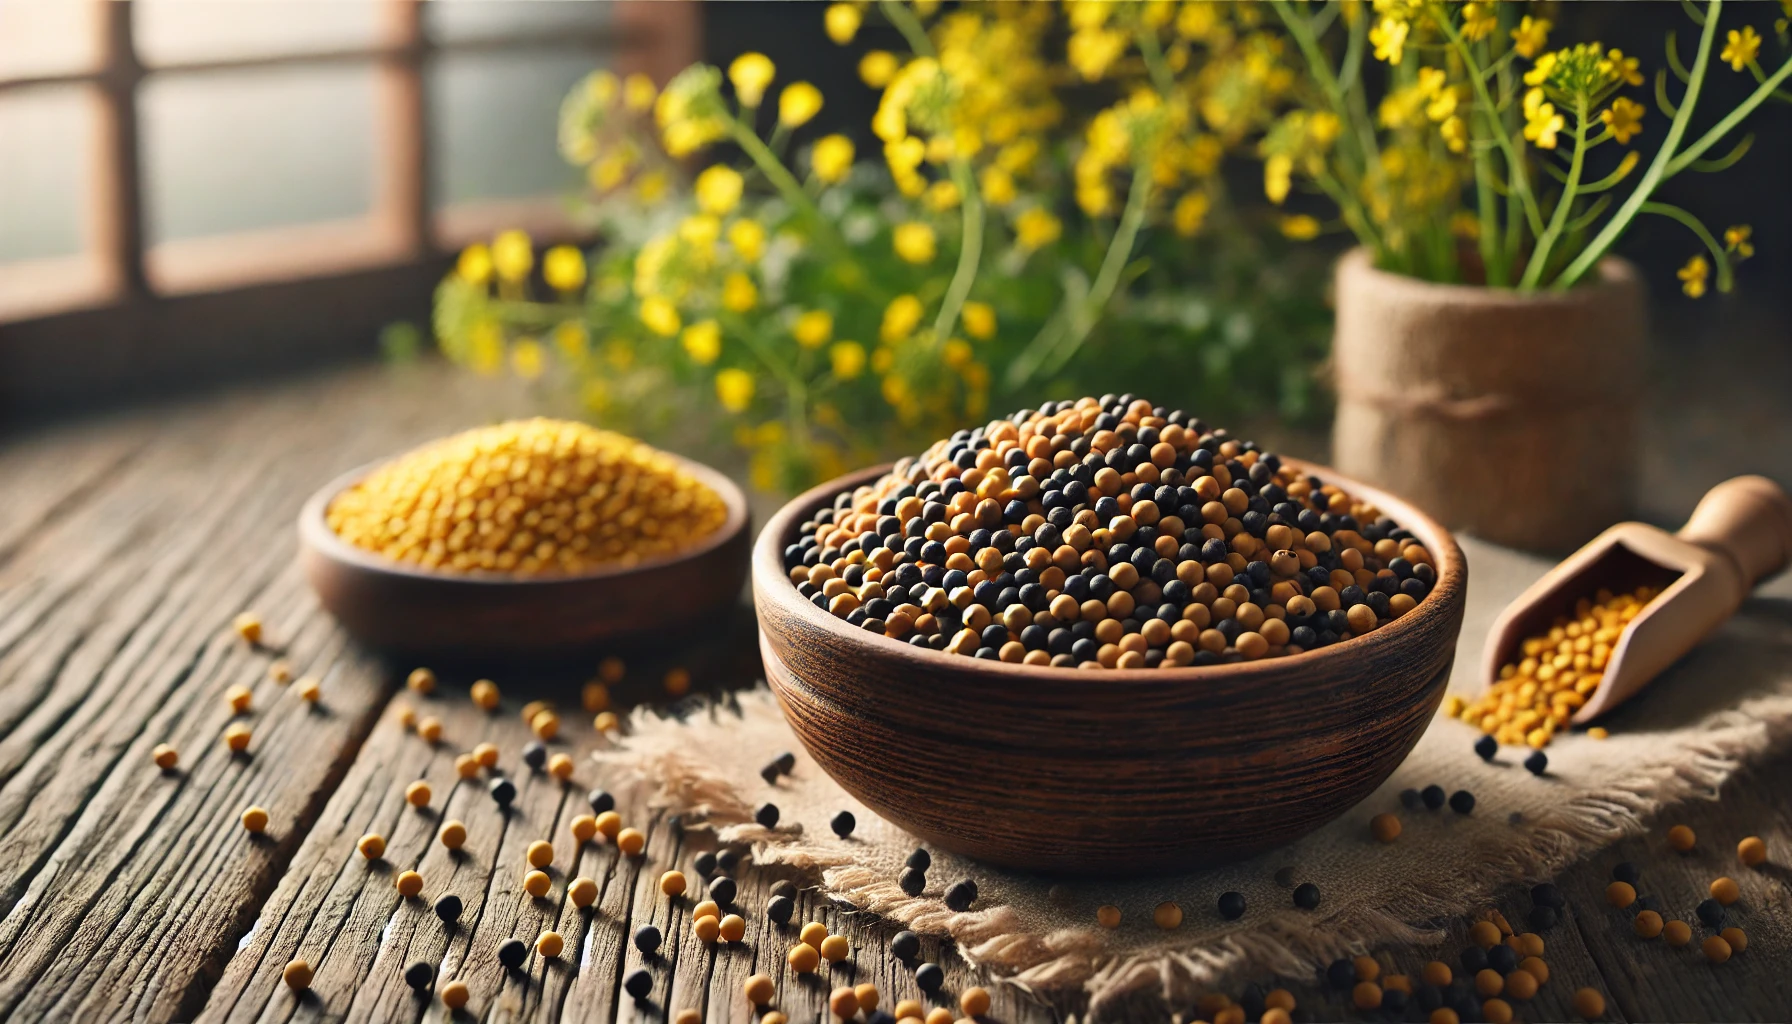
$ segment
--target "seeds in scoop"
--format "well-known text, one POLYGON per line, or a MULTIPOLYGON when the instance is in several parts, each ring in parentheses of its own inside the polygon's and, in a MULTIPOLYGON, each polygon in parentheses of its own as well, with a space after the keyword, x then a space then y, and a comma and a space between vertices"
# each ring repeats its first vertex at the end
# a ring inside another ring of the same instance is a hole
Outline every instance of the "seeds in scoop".
POLYGON ((576 908, 582 909, 591 905, 598 896, 598 886, 594 880, 585 876, 578 876, 567 886, 567 894, 576 908))
POLYGON ((470 990, 466 982, 456 979, 447 982, 440 988, 439 996, 444 1006, 451 1010, 458 1010, 466 1006, 470 999, 470 990))
POLYGON ((820 962, 820 955, 817 948, 806 943, 801 943, 791 948, 787 955, 787 961, 792 970, 799 974, 811 973, 816 970, 820 962))
POLYGON ((652 992, 654 984, 652 976, 646 969, 637 969, 624 978, 624 991, 637 1000, 643 1000, 652 992))
MULTIPOLYGON (((1235 891, 1228 891, 1221 894, 1217 900, 1217 908, 1222 917, 1228 920, 1235 920, 1242 917, 1246 911, 1246 902, 1243 894, 1235 891)), ((1315 887, 1315 897, 1317 892, 1315 887)))
POLYGON ((1636 901, 1636 893, 1634 887, 1628 883, 1615 881, 1609 884, 1605 891, 1606 899, 1609 904, 1619 909, 1626 909, 1636 901))
POLYGON ((438 680, 431 669, 420 667, 410 672, 407 678, 407 686, 414 692, 425 695, 432 693, 438 680))
POLYGON ((964 990, 960 995, 959 1003, 960 1009, 966 1017, 978 1017, 987 1013, 990 1007, 991 999, 989 993, 983 988, 974 986, 964 990))
POLYGON ((179 757, 177 749, 166 743, 156 745, 152 750, 152 761, 160 770, 169 771, 177 766, 179 757))
POLYGON ((1312 910, 1318 906, 1321 898, 1320 890, 1314 883, 1306 882, 1296 887, 1292 895, 1294 905, 1302 909, 1312 910))
POLYGON ((830 821, 830 827, 837 836, 845 838, 851 835, 856 826, 855 816, 849 811, 843 810, 836 813, 830 821))
POLYGON ((732 943, 740 942, 744 938, 745 928, 744 918, 735 914, 730 914, 722 917, 718 923, 718 930, 720 938, 724 941, 732 943))
POLYGON ((524 891, 533 897, 538 898, 546 897, 552 886, 551 876, 539 869, 526 872, 522 885, 524 891))
POLYGON ((269 823, 269 813, 261 807, 252 805, 243 811, 240 817, 242 826, 252 834, 261 834, 265 831, 269 823))
POLYGON ((1166 930, 1172 930, 1178 928, 1183 920, 1183 912, 1179 905, 1173 901, 1163 901, 1154 910, 1154 921, 1159 928, 1166 930))
POLYGON ((575 765, 571 756, 562 752, 553 754, 549 759, 547 769, 549 774, 561 780, 569 780, 573 773, 575 765))
POLYGON ((1691 927, 1682 920, 1670 920, 1665 923, 1663 930, 1663 937, 1668 945, 1677 947, 1686 945, 1691 939, 1691 927))
POLYGON ((1402 830, 1401 822, 1397 816, 1391 813, 1381 813, 1371 818, 1370 827, 1372 836, 1377 840, 1384 843, 1389 843, 1398 838, 1402 830))
POLYGON ((747 979, 743 986, 743 992, 749 1004, 756 1007, 768 1005, 774 1000, 776 992, 775 981, 767 974, 754 974, 747 979))
POLYGON ((925 963, 916 968, 914 977, 917 987, 924 993, 931 995, 938 992, 944 984, 944 977, 943 970, 937 963, 925 963))
POLYGON ((500 692, 496 684, 488 679, 481 679, 474 682, 470 689, 470 697, 477 706, 488 711, 496 709, 500 702, 500 692))
POLYGON ((1692 850, 1696 842, 1696 836, 1692 829, 1684 825, 1675 825, 1668 830, 1667 839, 1669 846, 1675 851, 1684 853, 1692 850))
POLYGON ((1104 928, 1113 929, 1118 927, 1121 922, 1122 917, 1120 909, 1111 905, 1103 905, 1097 909, 1096 915, 1098 923, 1104 928))
POLYGON ((417 733, 420 738, 429 743, 434 744, 441 739, 443 732, 443 725, 438 718, 430 716, 420 718, 417 724, 417 733))
POLYGON ((443 824, 438 834, 438 838, 442 845, 452 850, 457 850, 464 846, 468 836, 467 829, 464 823, 451 819, 443 824))
POLYGON ((289 962, 283 970, 282 978, 285 984, 294 991, 301 992, 309 988, 314 976, 313 969, 303 959, 296 959, 289 962))
POLYGON ((436 900, 433 906, 433 910, 437 917, 445 922, 450 923, 457 921, 464 909, 463 901, 456 895, 450 893, 443 895, 436 900))
POLYGON ((1710 882, 1709 889, 1710 895, 1721 904, 1727 906, 1734 904, 1740 899, 1740 889, 1738 884, 1735 880, 1728 877, 1720 877, 1710 882))
POLYGON ((1633 928, 1637 936, 1644 939, 1652 939, 1658 937, 1663 932, 1664 922, 1659 913, 1653 910, 1644 910, 1637 914, 1633 921, 1633 928))
POLYGON ((1706 958, 1714 964, 1720 964, 1726 962, 1731 956, 1733 951, 1728 942, 1719 935, 1714 935, 1706 938, 1702 945, 1702 951, 1706 958))
POLYGON ((1468 790, 1459 790, 1451 795, 1449 802, 1451 809, 1460 814, 1467 815, 1472 813, 1475 805, 1475 797, 1468 790))
POLYGON ((1737 927, 1732 926, 1722 929, 1719 936, 1730 946, 1733 953, 1743 953, 1747 947, 1747 937, 1743 930, 1737 927))
POLYGON ((240 753, 246 750, 252 737, 252 729, 245 723, 232 723, 225 728, 223 735, 223 741, 228 750, 234 753, 240 753))
POLYGON ((386 843, 383 837, 376 833, 369 833, 362 836, 357 843, 357 850, 365 859, 372 860, 378 859, 383 856, 386 848, 386 843))
POLYGON ((846 959, 850 952, 850 947, 848 941, 844 936, 830 935, 820 944, 820 953, 823 959, 834 962, 846 959))
POLYGON ((409 898, 416 897, 421 893, 424 881, 421 875, 415 871, 409 870, 400 873, 395 879, 395 887, 402 897, 409 898))
POLYGON ((1766 861, 1766 847, 1764 841, 1760 838, 1753 835, 1740 841, 1737 848, 1739 861, 1745 866, 1750 867, 1758 866, 1766 861))

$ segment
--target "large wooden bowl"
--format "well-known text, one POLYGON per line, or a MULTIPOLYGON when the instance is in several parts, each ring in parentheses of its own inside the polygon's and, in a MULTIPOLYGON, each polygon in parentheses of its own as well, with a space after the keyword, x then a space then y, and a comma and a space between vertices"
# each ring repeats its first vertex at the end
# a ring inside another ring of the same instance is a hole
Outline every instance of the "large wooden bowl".
POLYGON ((720 495, 728 510, 723 526, 697 546, 669 556, 573 575, 525 577, 493 573, 447 573, 402 563, 343 541, 328 525, 324 515, 330 500, 377 467, 368 465, 333 480, 306 501, 298 521, 301 563, 322 603, 353 636, 369 646, 394 653, 470 659, 546 660, 571 655, 640 634, 675 628, 694 629, 707 613, 738 598, 746 577, 749 545, 747 502, 739 488, 722 473, 681 457, 680 467, 720 495))
POLYGON ((818 764, 863 803, 932 844, 993 863, 1028 869, 1075 872, 1185 868, 1239 858, 1294 840, 1342 814, 1383 782, 1417 742, 1441 702, 1463 614, 1467 574, 1463 553, 1447 531, 1411 505, 1325 468, 1293 463, 1368 500, 1415 534, 1436 559, 1438 584, 1413 612, 1369 634, 1319 650, 1263 661, 1196 668, 1091 672, 985 661, 918 648, 855 628, 806 601, 789 582, 781 554, 807 518, 840 492, 873 479, 888 467, 866 470, 817 487, 786 505, 761 532, 753 558, 754 588, 766 676, 795 732, 818 764))

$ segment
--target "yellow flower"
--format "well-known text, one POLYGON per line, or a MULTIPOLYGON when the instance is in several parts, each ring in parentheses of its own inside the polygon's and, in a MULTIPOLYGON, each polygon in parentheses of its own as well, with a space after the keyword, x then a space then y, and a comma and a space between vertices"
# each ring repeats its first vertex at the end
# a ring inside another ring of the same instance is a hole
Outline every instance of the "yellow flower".
POLYGON ((757 305, 758 295, 756 286, 750 277, 743 273, 733 272, 725 276, 721 293, 721 302, 724 308, 732 312, 743 313, 751 310, 757 305))
POLYGON ((482 243, 473 243, 464 248, 457 261, 456 271, 459 277, 471 284, 484 285, 490 280, 493 270, 491 253, 487 246, 482 243))
POLYGON ((1527 16, 1522 17, 1520 24, 1509 33, 1514 42, 1514 49, 1519 55, 1528 59, 1533 58, 1547 46, 1547 37, 1552 25, 1551 20, 1527 16))
POLYGON ((856 341, 846 340, 834 343, 828 351, 833 375, 842 380, 853 379, 862 373, 866 363, 866 353, 864 347, 856 341))
POLYGON ((755 389, 754 379, 749 372, 736 368, 730 368, 717 372, 715 380, 715 388, 718 399, 725 409, 737 413, 745 411, 751 403, 755 389))
POLYGON ((995 336, 998 326, 997 317, 993 307, 983 302, 970 301, 963 304, 961 316, 966 333, 976 340, 987 340, 995 336))
POLYGON ((924 313, 924 308, 918 298, 910 293, 898 296, 890 302, 883 314, 880 330, 880 340, 891 345, 908 337, 919 324, 924 313))
POLYGON ((1173 209, 1171 219, 1174 230, 1183 237, 1192 237, 1200 231, 1210 207, 1210 200, 1206 192, 1188 192, 1180 198, 1173 209))
POLYGON ((1033 251, 1056 242, 1061 235, 1062 226, 1058 218, 1050 212, 1040 207, 1033 207, 1020 214, 1015 223, 1016 241, 1018 246, 1025 251, 1033 251))
POLYGON ((685 218, 679 225, 679 237, 697 260, 706 261, 713 256, 713 248, 721 233, 720 221, 715 216, 707 214, 695 214, 685 218))
POLYGON ((923 202, 931 211, 942 212, 955 208, 959 204, 960 196, 956 184, 949 180, 940 180, 932 184, 924 193, 923 202))
POLYGON ((1480 229, 1479 221, 1475 214, 1465 210, 1458 210, 1450 219, 1450 232, 1455 237, 1470 241, 1474 241, 1479 237, 1480 229))
POLYGON ((828 5, 824 15, 824 25, 829 38, 839 45, 847 45, 852 41, 862 22, 862 15, 858 8, 852 4, 841 2, 828 5))
POLYGON ((743 260, 749 263, 757 262, 763 252, 765 237, 764 229, 757 221, 743 218, 735 221, 728 229, 727 236, 730 245, 743 260))
POLYGON ((1466 151, 1468 136, 1466 124, 1460 116, 1450 116, 1439 126, 1440 134, 1449 150, 1454 153, 1462 153, 1466 151))
POLYGON ((832 335, 833 327, 833 315, 826 310, 809 310, 800 315, 792 325, 792 334, 802 347, 811 349, 818 348, 826 343, 832 335))
POLYGON ((643 173, 636 181, 636 193, 641 202, 648 204, 656 203, 665 196, 669 188, 669 182, 665 173, 659 169, 643 173))
POLYGON ((657 98, 657 90, 651 78, 644 74, 638 72, 629 75, 623 85, 624 103, 628 110, 638 113, 644 112, 652 108, 657 98))
POLYGON ((1264 188, 1266 197, 1273 203, 1279 205, 1286 199, 1291 187, 1292 158, 1281 153, 1269 157, 1264 166, 1264 188))
POLYGON ((681 335, 681 343, 688 355, 699 365, 708 365, 714 363, 721 353, 722 341, 720 326, 715 320, 709 319, 691 325, 684 329, 681 335))
POLYGON ((1493 3, 1486 0, 1476 0, 1463 5, 1461 31, 1465 39, 1472 42, 1481 40, 1492 34, 1497 27, 1498 17, 1493 3))
POLYGON ((1676 274, 1683 283, 1683 292, 1688 296, 1696 299, 1702 297, 1706 292, 1710 266, 1703 254, 1693 256, 1676 274))
POLYGON ((500 233, 493 242, 491 250, 492 261, 497 273, 501 279, 512 283, 519 282, 526 278, 533 265, 533 256, 531 240, 525 232, 513 229, 500 233))
POLYGON ((1282 234, 1289 239, 1298 240, 1309 240, 1315 237, 1320 233, 1321 225, 1316 219, 1307 215, 1301 214, 1283 217, 1279 226, 1282 234))
POLYGON ((878 374, 886 374, 893 368, 895 360, 895 354, 892 348, 880 345, 872 354, 870 362, 871 369, 878 374))
POLYGON ((871 88, 882 88, 889 84, 899 69, 899 61, 891 52, 880 50, 874 50, 866 53, 861 59, 858 66, 858 72, 862 81, 871 88))
POLYGON ((542 345, 533 338, 524 337, 518 340, 511 348, 511 362, 513 370, 517 376, 525 380, 534 380, 540 377, 545 367, 545 351, 542 345))
POLYGON ((813 171, 820 181, 831 184, 844 180, 850 172, 855 155, 855 147, 850 139, 840 134, 831 134, 816 141, 810 155, 813 171))
POLYGON ((608 192, 619 186, 625 179, 630 168, 631 162, 628 156, 622 153, 610 153, 591 164, 587 177, 592 187, 601 192, 608 192))
POLYGON ((614 73, 606 69, 594 72, 586 79, 586 88, 590 99, 597 107, 607 107, 613 104, 618 94, 619 84, 614 73))
POLYGON ((1096 28, 1075 31, 1067 42, 1066 59, 1085 81, 1095 81, 1101 78, 1112 64, 1124 54, 1129 42, 1128 34, 1119 30, 1096 28))
POLYGON ((585 283, 587 271, 583 256, 577 248, 569 245, 560 245, 549 249, 543 256, 543 275, 546 282, 560 292, 572 292, 577 290, 585 283))
POLYGON ((1620 96, 1614 99, 1610 107, 1600 113, 1601 121, 1606 125, 1618 143, 1627 144, 1631 138, 1641 131, 1641 121, 1646 109, 1641 105, 1625 97, 1620 96))
POLYGON ((789 128, 799 127, 809 121, 823 108, 823 97, 819 89, 805 81, 798 81, 784 88, 779 97, 779 122, 789 128))
POLYGON ((474 372, 484 375, 496 374, 502 367, 504 352, 504 341, 501 328, 493 321, 483 320, 474 324, 469 332, 467 361, 469 366, 474 372))
POLYGON ((1524 137, 1544 149, 1554 149, 1557 145, 1557 134, 1565 125, 1565 119, 1556 112, 1552 104, 1544 102, 1527 111, 1527 121, 1523 131, 1524 137))
POLYGON ((991 165, 983 170, 981 177, 981 190, 983 198, 988 204, 997 207, 1005 206, 1016 199, 1016 189, 1012 175, 1000 166, 991 165))
POLYGON ((899 257, 912 264, 924 264, 932 261, 936 254, 936 237, 932 228, 928 225, 916 222, 906 222, 895 227, 893 234, 893 249, 899 257))
POLYGON ((1741 259, 1750 258, 1754 253, 1754 248, 1751 241, 1752 229, 1749 225, 1736 225, 1725 230, 1724 237, 1726 249, 1741 259))
POLYGON ((1752 26, 1745 26, 1740 30, 1730 30, 1727 34, 1727 42, 1720 55, 1720 59, 1729 63, 1734 71, 1740 72, 1757 59, 1762 40, 1756 31, 1752 26))
POLYGON ((1370 31, 1369 39, 1373 46, 1375 58, 1391 64, 1400 64, 1403 58, 1404 48, 1410 29, 1409 23, 1393 17, 1382 17, 1370 31))
POLYGON ((973 353, 969 344, 960 339, 955 338, 948 341, 942 348, 942 359, 949 368, 959 369, 967 365, 972 361, 973 353))
POLYGON ((635 351, 633 343, 626 337, 613 337, 606 342, 604 348, 604 357, 609 366, 617 370, 626 370, 632 366, 635 358, 635 351))
POLYGON ((1630 86, 1643 85, 1644 79, 1640 72, 1638 59, 1633 57, 1625 57, 1622 51, 1614 48, 1601 63, 1601 70, 1610 76, 1617 79, 1630 86))
POLYGON ((742 106, 755 109, 762 102, 765 90, 774 79, 776 71, 774 63, 762 53, 748 52, 738 57, 730 64, 728 76, 736 91, 736 95, 742 106))
POLYGON ((670 337, 678 333, 681 326, 681 319, 674 305, 667 299, 657 296, 651 296, 642 300, 639 311, 639 316, 643 324, 655 333, 664 337, 670 337))
POLYGON ((584 325, 577 321, 565 321, 555 327, 553 334, 553 343, 567 362, 576 364, 585 359, 589 346, 589 337, 584 325))
POLYGON ((694 192, 700 208, 709 213, 717 215, 726 215, 738 205, 742 194, 744 181, 740 174, 726 165, 716 164, 706 169, 697 176, 694 185, 694 192))

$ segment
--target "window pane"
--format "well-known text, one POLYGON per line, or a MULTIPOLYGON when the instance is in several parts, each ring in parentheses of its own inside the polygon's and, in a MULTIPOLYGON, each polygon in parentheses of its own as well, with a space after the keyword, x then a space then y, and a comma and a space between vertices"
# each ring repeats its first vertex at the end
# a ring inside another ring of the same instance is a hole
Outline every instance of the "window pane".
POLYGON ((133 26, 138 54, 147 65, 372 47, 383 41, 388 19, 384 0, 135 0, 133 26))
POLYGON ((101 3, 94 0, 62 0, 58 2, 37 2, 33 0, 4 0, 0 5, 0 78, 15 78, 87 71, 96 67, 100 59, 100 19, 101 3))
POLYGON ((429 124, 433 135, 435 200, 440 204, 476 199, 521 197, 560 193, 577 183, 578 173, 561 159, 556 145, 558 112, 562 99, 577 81, 604 62, 597 54, 570 52, 445 54, 429 69, 429 124))
POLYGON ((87 205, 94 196, 93 173, 99 114, 97 97, 84 86, 47 86, 0 93, 0 262, 71 255, 86 249, 87 205))
POLYGON ((282 225, 355 217, 370 211, 375 188, 375 67, 269 67, 265 68, 151 76, 143 85, 140 102, 147 234, 151 243, 282 225))
POLYGON ((508 35, 544 35, 563 32, 590 32, 610 26, 612 19, 611 4, 554 0, 437 0, 425 5, 425 29, 430 38, 441 41, 496 38, 508 35))

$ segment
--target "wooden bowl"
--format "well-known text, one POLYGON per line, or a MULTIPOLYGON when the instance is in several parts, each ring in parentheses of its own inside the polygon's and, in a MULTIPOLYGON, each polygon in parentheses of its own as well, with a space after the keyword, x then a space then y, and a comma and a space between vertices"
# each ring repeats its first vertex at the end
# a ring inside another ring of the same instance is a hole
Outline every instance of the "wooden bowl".
POLYGON ((795 732, 818 764, 864 804, 934 845, 996 864, 1035 870, 1072 872, 1181 869, 1240 858, 1295 840, 1345 812, 1383 782, 1418 741, 1442 700, 1463 615, 1467 565, 1450 533, 1408 503, 1320 467, 1285 460, 1376 504, 1424 543, 1436 561, 1438 584, 1412 612, 1373 632, 1332 646, 1278 659, 1196 668, 1091 672, 985 661, 915 647, 858 629, 807 602, 790 583, 781 555, 806 519, 840 492, 872 480, 889 467, 866 470, 817 487, 787 504, 761 532, 752 561, 765 674, 795 732))
POLYGON ((375 469, 374 463, 334 479, 307 500, 298 519, 301 566, 323 604, 351 635, 369 646, 390 652, 437 657, 543 660, 585 651, 626 637, 673 627, 695 628, 705 614, 736 600, 745 581, 749 543, 747 502, 739 488, 722 473, 680 457, 680 467, 720 495, 728 510, 723 526, 694 548, 624 567, 604 568, 574 575, 523 577, 493 573, 445 573, 402 563, 343 541, 328 525, 324 514, 331 499, 375 469))

